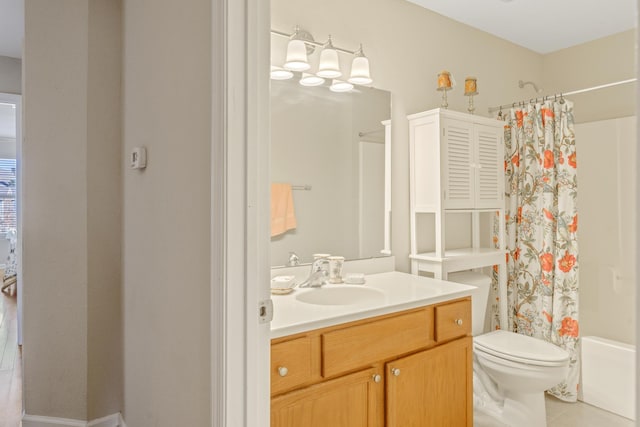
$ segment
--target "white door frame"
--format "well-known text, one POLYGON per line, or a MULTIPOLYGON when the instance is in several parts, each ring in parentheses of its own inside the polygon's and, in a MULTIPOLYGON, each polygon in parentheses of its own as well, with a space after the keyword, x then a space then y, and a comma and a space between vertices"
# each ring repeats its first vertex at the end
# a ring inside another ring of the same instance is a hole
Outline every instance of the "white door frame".
POLYGON ((211 337, 212 425, 216 427, 269 426, 269 353, 269 323, 259 323, 259 303, 270 299, 269 286, 269 115, 270 9, 269 0, 212 0, 212 87, 211 268, 211 337))
POLYGON ((17 296, 18 344, 22 346, 23 304, 23 285, 22 264, 22 180, 21 174, 22 170, 22 95, 5 93, 0 93, 0 102, 16 104, 16 176, 17 186, 16 190, 17 210, 17 233, 18 239, 16 247, 17 277, 17 296))

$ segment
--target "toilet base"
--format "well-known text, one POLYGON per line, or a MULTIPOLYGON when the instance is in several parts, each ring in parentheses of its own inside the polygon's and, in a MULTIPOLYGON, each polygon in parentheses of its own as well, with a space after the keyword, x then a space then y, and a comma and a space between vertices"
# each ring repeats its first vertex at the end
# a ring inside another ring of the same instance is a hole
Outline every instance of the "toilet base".
POLYGON ((502 420, 505 424, 520 427, 546 427, 546 409, 544 396, 544 392, 528 393, 504 391, 504 403, 502 416, 502 420))

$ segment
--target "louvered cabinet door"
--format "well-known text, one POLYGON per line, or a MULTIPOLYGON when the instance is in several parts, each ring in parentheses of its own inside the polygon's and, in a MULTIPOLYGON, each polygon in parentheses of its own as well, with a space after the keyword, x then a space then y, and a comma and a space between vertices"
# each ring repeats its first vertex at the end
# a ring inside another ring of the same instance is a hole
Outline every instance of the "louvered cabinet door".
POLYGON ((441 146, 442 158, 442 192, 443 208, 448 209, 468 209, 474 207, 474 182, 475 176, 473 143, 474 135, 473 124, 458 120, 448 119, 443 120, 441 146))
POLYGON ((503 168, 504 157, 502 140, 504 131, 500 128, 481 125, 475 125, 475 151, 476 155, 473 164, 475 171, 475 208, 483 209, 486 208, 503 208, 504 185, 503 168))

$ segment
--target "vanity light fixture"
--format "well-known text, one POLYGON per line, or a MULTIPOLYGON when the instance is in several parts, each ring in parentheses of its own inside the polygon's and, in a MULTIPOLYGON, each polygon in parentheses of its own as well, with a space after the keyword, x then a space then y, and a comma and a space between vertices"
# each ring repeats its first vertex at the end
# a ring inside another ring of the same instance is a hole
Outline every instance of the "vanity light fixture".
POLYGON ((293 72, 280 67, 272 66, 271 65, 270 77, 274 80, 287 80, 292 78, 293 76, 293 72))
POLYGON ((271 66, 271 78, 275 80, 283 80, 289 78, 287 72, 298 73, 303 73, 299 84, 306 86, 319 86, 323 84, 325 79, 334 79, 329 89, 335 92, 347 92, 353 89, 353 85, 370 85, 373 81, 370 74, 370 67, 368 58, 364 55, 362 45, 355 51, 348 50, 334 45, 330 35, 325 43, 316 42, 312 35, 297 25, 292 34, 271 29, 271 34, 289 38, 285 62, 283 67, 271 66), (348 81, 334 80, 346 74, 340 68, 339 54, 353 55, 348 81), (316 47, 322 47, 319 60, 318 72, 314 75, 308 72, 310 66, 308 56, 314 53, 316 47))
POLYGON ((310 65, 307 58, 307 48, 305 42, 300 34, 300 30, 297 25, 289 42, 287 48, 286 60, 283 66, 286 69, 292 71, 304 71, 309 69, 310 65))
POLYGON ((330 89, 332 92, 348 92, 352 90, 354 86, 350 83, 345 81, 334 79, 331 84, 330 89))
POLYGON ((320 55, 320 61, 317 76, 324 78, 329 78, 333 79, 341 77, 342 73, 340 70, 338 53, 332 44, 331 35, 329 35, 326 43, 320 55))
POLYGON ((302 76, 299 82, 300 85, 309 87, 322 85, 325 81, 325 79, 316 75, 307 73, 302 73, 302 76))
POLYGON ((364 85, 372 83, 372 80, 370 76, 369 62, 367 57, 363 53, 362 45, 360 45, 359 49, 356 51, 355 56, 352 62, 351 73, 350 78, 347 80, 351 83, 360 85, 364 85))

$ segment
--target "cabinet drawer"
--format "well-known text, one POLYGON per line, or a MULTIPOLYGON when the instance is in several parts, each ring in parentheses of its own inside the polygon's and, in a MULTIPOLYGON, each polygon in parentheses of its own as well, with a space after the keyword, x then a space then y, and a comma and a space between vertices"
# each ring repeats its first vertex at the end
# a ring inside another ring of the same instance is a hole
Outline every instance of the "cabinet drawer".
POLYGON ((317 346, 313 346, 314 340, 308 336, 271 345, 271 394, 275 394, 295 388, 312 380, 317 369, 317 364, 319 356, 317 346))
POLYGON ((436 341, 441 342, 468 335, 471 333, 471 300, 467 299, 449 304, 441 305, 435 307, 435 337, 436 341))
POLYGON ((327 377, 359 368, 389 358, 404 354, 433 344, 433 310, 430 306, 420 310, 397 316, 374 321, 364 324, 322 334, 322 376, 327 377))

